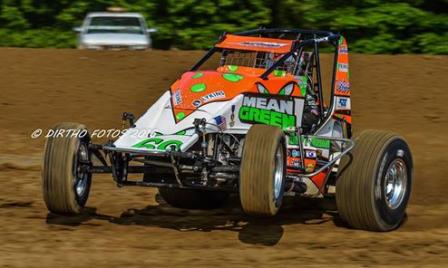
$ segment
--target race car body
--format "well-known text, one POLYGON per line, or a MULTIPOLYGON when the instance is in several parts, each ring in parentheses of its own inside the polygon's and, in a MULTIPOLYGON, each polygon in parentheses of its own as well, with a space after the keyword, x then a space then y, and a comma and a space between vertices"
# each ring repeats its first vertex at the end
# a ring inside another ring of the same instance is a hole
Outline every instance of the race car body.
MULTIPOLYGON (((70 206, 61 209, 52 188, 46 192, 48 209, 58 212, 78 212, 87 200, 92 173, 111 173, 116 183, 121 186, 131 185, 157 187, 164 200, 175 207, 195 208, 216 207, 223 203, 229 194, 238 192, 243 211, 250 215, 274 216, 278 211, 285 195, 335 200, 340 216, 353 227, 369 230, 384 231, 395 229, 403 219, 412 181, 412 159, 409 148, 403 138, 393 133, 382 131, 365 131, 352 140, 351 91, 349 77, 348 46, 344 37, 330 32, 293 29, 261 29, 235 34, 223 34, 215 45, 188 71, 182 74, 136 122, 132 114, 123 113, 123 121, 130 121, 128 130, 114 142, 93 145, 88 138, 62 141, 73 146, 65 149, 78 157, 68 159, 67 169, 75 169, 73 177, 65 178, 74 184, 73 195, 64 199, 70 206), (329 75, 325 76, 321 66, 320 48, 325 48, 335 51, 329 75), (128 180, 129 173, 143 174, 142 180, 128 180), (103 165, 93 165, 92 157, 98 159, 103 165), (323 84, 324 78, 331 83, 323 84)), ((48 165, 44 167, 44 181, 48 183, 55 179, 51 172, 51 158, 62 145, 52 146, 60 140, 47 141, 48 165)), ((83 125, 63 124, 55 129, 74 127, 78 129, 85 129, 83 125)))

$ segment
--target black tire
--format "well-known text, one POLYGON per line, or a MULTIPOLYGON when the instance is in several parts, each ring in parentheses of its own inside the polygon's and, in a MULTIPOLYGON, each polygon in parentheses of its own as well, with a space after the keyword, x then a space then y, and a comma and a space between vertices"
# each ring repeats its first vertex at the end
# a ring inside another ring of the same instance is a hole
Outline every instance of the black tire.
POLYGON ((160 196, 171 206, 179 208, 192 209, 213 209, 221 207, 225 202, 228 198, 229 194, 227 192, 190 189, 174 188, 160 187, 159 192, 160 196))
POLYGON ((249 130, 246 136, 243 151, 240 173, 240 181, 239 190, 241 205, 243 210, 246 214, 260 216, 272 216, 276 215, 281 205, 283 198, 285 184, 286 166, 286 147, 284 134, 280 128, 264 125, 253 125, 249 130), (277 187, 274 186, 276 170, 281 177, 277 182, 277 187), (277 194, 274 193, 277 188, 277 194))
POLYGON ((352 151, 341 159, 336 185, 336 202, 340 217, 353 228, 374 231, 390 231, 396 229, 401 223, 405 216, 405 212, 411 191, 413 174, 413 166, 412 157, 409 147, 403 138, 391 132, 374 130, 369 130, 361 133, 355 140, 355 146, 352 151))
POLYGON ((77 214, 81 212, 85 205, 89 195, 91 183, 91 173, 84 173, 79 170, 80 165, 90 165, 91 161, 91 155, 88 146, 90 139, 85 126, 77 123, 62 123, 57 125, 52 129, 55 131, 66 131, 62 135, 54 137, 50 137, 46 140, 44 152, 42 172, 43 194, 45 203, 49 211, 60 214, 77 214), (78 131, 84 134, 74 135, 68 135, 67 130, 74 131, 78 131))

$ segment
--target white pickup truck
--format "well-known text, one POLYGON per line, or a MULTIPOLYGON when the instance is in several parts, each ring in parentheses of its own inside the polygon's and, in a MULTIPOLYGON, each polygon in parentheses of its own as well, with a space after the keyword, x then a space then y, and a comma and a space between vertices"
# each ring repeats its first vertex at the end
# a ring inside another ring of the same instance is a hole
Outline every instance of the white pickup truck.
POLYGON ((81 27, 74 28, 74 31, 78 33, 78 49, 93 49, 97 50, 108 49, 118 49, 141 50, 151 48, 152 43, 150 35, 151 33, 156 32, 156 29, 150 28, 148 29, 144 18, 140 13, 120 12, 95 12, 87 14, 81 27))

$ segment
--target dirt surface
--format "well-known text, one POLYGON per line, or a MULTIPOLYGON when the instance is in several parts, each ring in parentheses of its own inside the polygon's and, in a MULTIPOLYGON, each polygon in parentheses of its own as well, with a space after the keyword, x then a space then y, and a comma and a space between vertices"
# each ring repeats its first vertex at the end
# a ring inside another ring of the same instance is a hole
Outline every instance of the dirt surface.
POLYGON ((307 266, 380 266, 384 265, 405 266, 441 266, 448 264, 448 183, 445 170, 448 165, 448 105, 448 56, 375 56, 351 55, 351 78, 353 93, 354 128, 357 132, 367 128, 390 129, 403 135, 409 142, 414 155, 415 169, 415 183, 406 221, 399 230, 388 233, 374 233, 349 229, 339 222, 336 216, 302 204, 299 200, 291 200, 276 218, 269 219, 256 219, 244 217, 234 199, 224 209, 208 211, 190 211, 171 208, 156 201, 156 190, 144 188, 116 188, 109 176, 95 176, 87 211, 78 217, 65 217, 48 214, 42 199, 39 167, 44 138, 31 139, 30 134, 38 127, 45 131, 59 121, 84 122, 90 129, 109 128, 120 128, 120 115, 124 111, 142 114, 180 73, 191 65, 203 53, 194 51, 100 52, 64 50, 17 49, 0 49, 0 267, 138 267, 182 266, 227 267, 252 266, 262 267, 307 266))

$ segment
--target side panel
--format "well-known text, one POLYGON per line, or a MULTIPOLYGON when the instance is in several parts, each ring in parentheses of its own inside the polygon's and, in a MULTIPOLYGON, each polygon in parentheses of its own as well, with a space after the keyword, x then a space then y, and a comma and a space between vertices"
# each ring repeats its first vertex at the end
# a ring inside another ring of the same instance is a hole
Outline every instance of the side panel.
POLYGON ((336 65, 336 69, 334 95, 334 116, 340 119, 344 120, 351 125, 351 101, 350 97, 351 93, 349 78, 349 67, 348 50, 348 46, 345 38, 341 36, 339 40, 338 47, 338 53, 336 65))
POLYGON ((280 127, 284 129, 294 126, 300 126, 302 118, 304 99, 288 96, 277 96, 258 94, 241 94, 229 101, 217 102, 213 102, 203 105, 181 121, 176 122, 172 110, 171 101, 171 95, 167 91, 147 112, 136 121, 135 127, 130 129, 114 143, 115 146, 122 149, 164 151, 173 147, 185 151, 189 149, 198 139, 193 123, 196 118, 200 119, 205 118, 210 124, 206 124, 206 131, 210 133, 222 131, 237 134, 246 134, 252 124, 266 124, 280 127))
MULTIPOLYGON (((349 79, 349 68, 348 47, 345 38, 341 36, 339 40, 337 48, 338 52, 336 60, 335 78, 333 92, 334 94, 332 111, 333 117, 328 119, 324 125, 314 134, 325 137, 343 137, 342 125, 341 122, 344 121, 350 125, 352 121, 351 114, 351 91, 349 79)), ((315 165, 315 162, 311 161, 314 157, 314 153, 318 155, 322 158, 330 160, 338 154, 336 151, 331 154, 331 144, 324 139, 322 139, 318 146, 309 141, 304 141, 305 157, 305 168, 309 165, 315 165)), ((322 193, 328 176, 333 170, 328 169, 320 173, 310 179, 303 179, 307 184, 309 189, 306 194, 310 196, 318 196, 322 193)), ((291 148, 290 153, 291 160, 287 165, 299 165, 299 155, 298 146, 291 144, 287 147, 291 148)), ((289 170, 291 173, 295 170, 289 170)))

